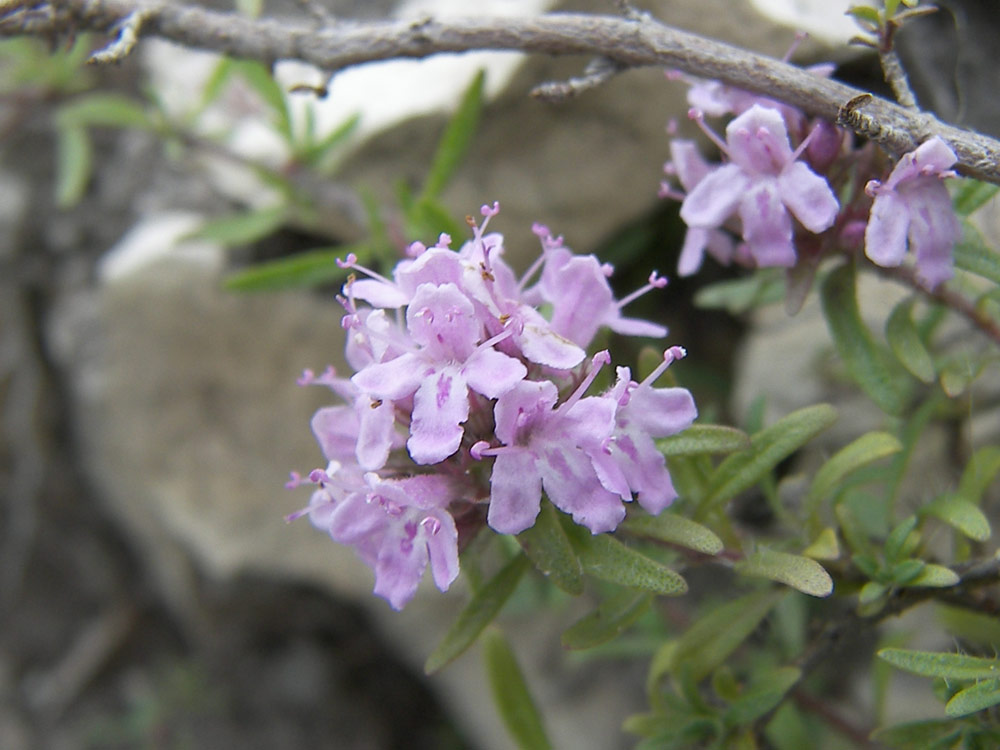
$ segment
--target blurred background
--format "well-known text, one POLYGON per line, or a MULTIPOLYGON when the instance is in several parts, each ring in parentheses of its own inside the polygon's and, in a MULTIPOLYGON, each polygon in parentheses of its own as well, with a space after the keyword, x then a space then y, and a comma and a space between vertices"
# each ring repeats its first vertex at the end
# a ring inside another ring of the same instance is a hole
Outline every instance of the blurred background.
MULTIPOLYGON (((575 99, 552 106, 526 96, 535 84, 579 75, 587 60, 525 58, 509 54, 450 56, 425 62, 369 66, 334 78, 325 97, 288 90, 327 85, 322 75, 295 65, 277 66, 278 88, 252 66, 224 68, 217 57, 150 40, 119 65, 99 68, 82 64, 106 39, 82 37, 47 45, 28 39, 0 43, 0 748, 507 748, 474 654, 429 680, 421 674, 423 661, 461 606, 461 592, 420 596, 401 614, 371 596, 370 571, 303 521, 287 527, 282 518, 309 498, 281 489, 290 469, 306 472, 321 461, 307 424, 328 393, 294 386, 301 369, 337 364, 343 344, 329 258, 379 229, 390 253, 421 227, 404 209, 405 196, 419 191, 451 112, 483 68, 485 107, 465 158, 436 198, 456 219, 496 199, 503 209, 495 224, 521 268, 538 251, 530 223, 542 220, 576 249, 615 263, 622 290, 640 285, 653 266, 672 276, 681 234, 675 206, 656 199, 670 118, 685 119, 684 88, 654 70, 630 71, 575 99), (294 257, 309 288, 277 289, 247 270, 294 257)), ((644 659, 572 660, 557 651, 558 632, 581 611, 564 601, 538 621, 529 598, 508 615, 514 644, 560 747, 629 747, 619 722, 643 704, 644 659)), ((998 22, 985 3, 954 1, 900 38, 922 101, 950 120, 999 133, 994 72, 985 64, 998 22)), ((860 50, 831 49, 847 37, 837 3, 754 0, 665 0, 638 4, 670 24, 780 57, 800 26, 817 35, 796 54, 804 63, 834 58, 847 80, 877 88, 877 65, 860 50)), ((736 354, 750 320, 691 310, 696 287, 728 273, 712 267, 696 281, 678 281, 636 313, 670 325, 670 341, 698 354, 677 371, 715 421, 732 417, 732 393, 762 386, 742 381, 736 354)), ((463 14, 470 3, 323 0, 338 19, 463 14)), ((476 4, 476 13, 535 13, 553 9, 614 13, 613 3, 496 0, 476 4)), ((266 0, 263 14, 305 19, 299 3, 266 0)), ((229 11, 231 2, 202 3, 229 11)))

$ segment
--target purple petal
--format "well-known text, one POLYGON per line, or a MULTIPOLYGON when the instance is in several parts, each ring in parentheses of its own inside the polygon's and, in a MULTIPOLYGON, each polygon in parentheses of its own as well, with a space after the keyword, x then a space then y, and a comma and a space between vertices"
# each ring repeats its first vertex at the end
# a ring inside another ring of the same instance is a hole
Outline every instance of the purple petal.
POLYGON ((621 317, 615 317, 606 322, 609 329, 617 333, 630 336, 641 336, 653 338, 661 338, 667 335, 668 331, 666 327, 645 320, 621 317))
POLYGON ((521 381, 527 374, 527 369, 520 361, 493 349, 488 348, 479 350, 470 357, 463 366, 462 370, 470 387, 490 399, 495 399, 521 381))
POLYGON ((423 532, 430 559, 432 575, 438 589, 445 592, 458 576, 459 570, 459 557, 457 543, 458 536, 455 522, 450 514, 442 510, 429 515, 422 524, 424 528, 423 532))
POLYGON ((680 209, 680 216, 689 227, 715 228, 721 225, 734 211, 749 184, 749 179, 736 164, 726 164, 716 169, 703 178, 685 198, 680 209))
POLYGON ((840 207, 826 179, 814 173, 804 162, 793 162, 778 176, 778 187, 783 203, 808 230, 818 233, 828 229, 835 220, 840 207))
POLYGON ((345 285, 345 292, 354 298, 362 300, 378 308, 398 308, 406 305, 409 300, 408 296, 399 288, 375 279, 361 279, 353 282, 347 288, 345 285))
POLYGON ((373 471, 379 469, 384 465, 393 446, 395 434, 394 428, 395 416, 394 404, 390 401, 386 400, 380 402, 371 400, 367 395, 358 397, 357 413, 360 418, 360 428, 358 432, 355 454, 359 464, 364 470, 373 471))
POLYGON ((450 360, 464 361, 474 350, 480 336, 482 326, 476 316, 473 304, 455 284, 447 283, 439 286, 420 284, 407 309, 407 327, 414 341, 427 349, 428 356, 435 361, 450 360))
POLYGON ((452 455, 458 450, 464 430, 461 425, 467 420, 469 412, 468 387, 464 378, 457 367, 447 367, 435 372, 420 385, 414 397, 410 437, 407 443, 408 452, 417 464, 436 464, 452 455))
POLYGON ((777 175, 792 161, 792 153, 784 119, 778 110, 756 104, 745 112, 730 122, 726 130, 726 138, 730 157, 734 163, 750 174, 768 175, 777 175))
POLYGON ((527 450, 511 450, 502 452, 496 456, 491 479, 491 496, 487 520, 489 526, 499 533, 508 534, 516 534, 532 526, 540 510, 541 490, 541 477, 535 456, 527 450))
POLYGON ((691 275, 698 271, 703 261, 704 251, 708 241, 709 230, 697 227, 688 227, 678 262, 678 274, 683 277, 691 275))
POLYGON ((687 191, 692 190, 710 171, 710 166, 702 156, 698 145, 692 140, 674 138, 670 143, 671 162, 681 186, 687 191))
POLYGON ((953 275, 952 255, 954 247, 961 234, 961 226, 953 210, 949 193, 941 181, 935 178, 927 178, 925 183, 920 185, 919 193, 915 190, 908 193, 906 197, 911 203, 909 235, 910 244, 916 255, 917 274, 924 283, 932 289, 953 275))
POLYGON ((546 321, 536 312, 528 307, 521 312, 525 322, 520 332, 513 337, 523 354, 529 361, 558 369, 571 369, 580 363, 586 355, 584 350, 568 339, 554 332, 546 321))
POLYGON ((319 409, 314 415, 311 421, 311 427, 325 457, 329 460, 335 460, 343 462, 350 459, 355 450, 355 445, 358 439, 358 419, 354 409, 348 406, 334 406, 319 409))
POLYGON ((886 191, 878 194, 873 202, 869 220, 865 233, 865 253, 876 264, 886 267, 894 267, 901 264, 906 252, 910 215, 906 202, 896 192, 886 191))
POLYGON ((617 495, 624 501, 632 501, 632 490, 624 472, 613 454, 601 450, 590 453, 591 464, 602 486, 609 491, 617 495))
POLYGON ((375 582, 374 593, 386 599, 394 609, 400 610, 411 600, 416 591, 427 563, 429 554, 426 544, 415 543, 416 521, 411 519, 399 533, 395 530, 387 535, 380 548, 375 568, 375 582))
POLYGON ((791 219, 781 200, 778 190, 777 181, 772 179, 761 179, 744 196, 740 206, 740 216, 743 223, 743 235, 758 266, 792 266, 797 259, 792 241, 792 230, 791 219))
POLYGON ((521 381, 510 390, 500 396, 494 409, 495 421, 495 435, 506 445, 514 445, 521 433, 552 417, 552 410, 559 395, 554 382, 547 381, 521 381))
POLYGON ((544 451, 543 460, 538 464, 541 470, 543 487, 553 503, 562 510, 571 514, 575 522, 588 528, 594 534, 614 530, 625 517, 625 509, 619 497, 602 486, 588 457, 581 451, 571 448, 565 450, 554 446, 544 451))
POLYGON ((621 412, 622 418, 626 419, 631 427, 638 427, 652 437, 660 438, 675 434, 689 427, 697 416, 697 411, 692 394, 686 388, 655 388, 644 386, 636 389, 632 392, 629 404, 621 412))
POLYGON ((362 391, 377 399, 384 399, 395 401, 402 399, 416 391, 421 382, 432 370, 426 364, 413 354, 408 353, 384 363, 371 363, 351 377, 351 381, 362 391))

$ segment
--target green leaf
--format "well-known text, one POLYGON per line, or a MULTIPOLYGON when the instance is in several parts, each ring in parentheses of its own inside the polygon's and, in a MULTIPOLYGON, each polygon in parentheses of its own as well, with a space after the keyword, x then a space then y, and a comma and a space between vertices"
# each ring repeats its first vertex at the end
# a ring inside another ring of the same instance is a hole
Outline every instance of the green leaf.
POLYGON ((880 459, 898 452, 903 447, 897 438, 887 432, 870 432, 858 438, 829 458, 816 473, 805 500, 805 506, 809 516, 817 511, 820 503, 832 494, 835 490, 849 474, 880 459))
POLYGON ((917 516, 911 515, 899 523, 887 536, 884 547, 884 554, 887 561, 891 564, 909 556, 915 547, 915 541, 911 536, 915 531, 917 523, 917 516))
POLYGON ((734 315, 739 315, 751 309, 783 300, 785 295, 785 276, 776 269, 767 269, 739 279, 714 283, 702 288, 695 294, 694 305, 703 309, 723 309, 734 315))
POLYGON ((233 68, 261 98, 271 110, 275 120, 275 127, 287 143, 292 144, 294 140, 292 128, 291 116, 284 91, 274 78, 269 68, 259 62, 248 60, 242 60, 233 62, 233 68))
POLYGON ((695 550, 705 554, 716 555, 724 549, 723 541, 708 528, 687 518, 668 512, 661 512, 658 516, 642 515, 630 515, 620 528, 628 532, 695 550))
POLYGON ((986 489, 1000 472, 1000 446, 990 445, 979 449, 973 455, 963 472, 959 487, 959 494, 977 504, 981 502, 982 496, 986 489))
POLYGON ((929 384, 935 382, 936 374, 933 359, 925 346, 911 317, 911 313, 914 299, 909 298, 896 305, 889 317, 886 328, 886 337, 890 347, 898 360, 909 372, 923 382, 929 384))
POLYGON ((483 654, 494 701, 505 727, 520 750, 549 750, 553 747, 547 736, 541 716, 530 693, 523 674, 511 649, 506 640, 498 630, 491 628, 483 637, 483 654))
POLYGON ((444 189, 467 152, 478 124, 483 105, 483 94, 485 82, 485 71, 480 70, 462 95, 458 108, 448 125, 439 143, 421 195, 421 200, 436 199, 444 189))
POLYGON ((677 595, 685 593, 688 587, 684 579, 675 571, 628 547, 607 534, 592 535, 581 527, 571 524, 574 529, 569 535, 575 547, 584 571, 588 574, 605 581, 662 595, 677 595))
POLYGON ((696 681, 703 679, 728 658, 758 626, 785 593, 781 590, 771 589, 760 591, 729 601, 706 612, 694 622, 676 642, 676 647, 664 655, 658 667, 665 672, 676 673, 682 668, 688 671, 689 676, 696 681))
POLYGON ((823 529, 812 543, 803 551, 802 555, 819 560, 837 560, 840 556, 840 549, 836 534, 833 528, 828 527, 823 529))
POLYGON ((653 597, 647 593, 623 589, 602 602, 595 610, 576 622, 562 634, 561 641, 564 648, 575 650, 592 648, 614 639, 632 625, 648 609, 653 597))
POLYGON ((927 566, 926 562, 922 560, 909 558, 895 563, 888 572, 887 576, 888 580, 897 585, 906 585, 910 584, 919 576, 920 576, 927 566))
POLYGON ((350 251, 359 256, 369 251, 368 246, 341 246, 334 249, 319 249, 300 253, 287 257, 254 265, 228 276, 224 283, 225 288, 234 291, 272 291, 291 288, 299 288, 340 281, 346 279, 347 271, 336 264, 337 259, 343 259, 350 251))
POLYGON ((84 128, 77 126, 65 126, 57 129, 57 180, 55 188, 55 199, 58 207, 67 208, 76 204, 82 199, 87 187, 92 173, 93 153, 91 142, 84 128))
POLYGON ((946 714, 951 717, 958 717, 965 716, 990 707, 1000 703, 1000 680, 993 679, 978 683, 959 692, 950 699, 945 707, 946 714))
POLYGON ((751 449, 728 456, 716 469, 710 480, 705 503, 710 506, 724 503, 752 486, 771 471, 776 465, 834 422, 836 418, 836 410, 826 403, 801 409, 786 416, 771 426, 751 436, 751 449))
POLYGON ((60 123, 69 126, 101 126, 146 129, 153 128, 153 123, 142 104, 124 95, 109 93, 93 93, 78 97, 60 108, 57 117, 60 123))
POLYGON ((972 540, 982 542, 988 540, 991 535, 991 528, 988 520, 981 510, 974 503, 958 494, 948 494, 937 498, 919 510, 923 514, 930 515, 950 525, 972 540))
POLYGON ((734 566, 735 570, 742 575, 767 578, 785 584, 814 597, 827 597, 833 592, 833 581, 824 568, 814 560, 810 558, 769 549, 765 547, 760 547, 734 566))
POLYGON ((793 667, 782 667, 767 673, 765 677, 749 687, 744 694, 732 702, 725 714, 725 720, 732 726, 746 725, 765 715, 781 702, 787 692, 798 682, 802 675, 801 669, 793 667))
POLYGON ((311 143, 305 150, 301 159, 308 164, 313 165, 321 161, 347 140, 355 131, 361 119, 360 114, 353 114, 319 141, 311 143))
POLYGON ((198 239, 216 242, 226 246, 235 246, 251 244, 273 234, 287 219, 287 209, 283 204, 249 211, 208 220, 184 239, 198 239))
POLYGON ((936 614, 943 628, 950 634, 959 638, 984 646, 991 647, 995 652, 1000 646, 1000 620, 994 615, 988 613, 971 611, 963 607, 943 605, 939 604, 936 609, 936 614))
POLYGON ((407 212, 407 220, 410 236, 431 237, 437 237, 443 232, 455 237, 460 236, 463 231, 455 221, 448 209, 433 199, 422 197, 411 204, 407 212))
POLYGON ((943 652, 931 652, 894 648, 885 648, 877 652, 878 657, 905 671, 924 676, 958 680, 994 679, 1000 676, 1000 660, 983 658, 943 652))
POLYGON ((995 196, 1000 186, 973 179, 966 178, 955 182, 955 187, 953 197, 953 205, 956 213, 962 216, 968 216, 984 205, 995 196))
POLYGON ((868 396, 887 414, 899 415, 906 406, 906 389, 899 386, 907 382, 890 370, 886 360, 861 318, 856 295, 854 266, 850 264, 845 264, 830 273, 821 287, 821 298, 824 315, 838 352, 851 376, 868 396))
POLYGON ((1000 254, 985 243, 978 231, 969 224, 965 223, 964 239, 956 244, 953 250, 953 256, 956 267, 992 281, 1000 285, 1000 254))
POLYGON ((541 510, 533 525, 516 536, 517 541, 536 568, 562 590, 573 595, 580 595, 585 590, 581 565, 559 520, 557 512, 550 502, 543 501, 541 510))
POLYGON ((926 563, 918 575, 904 585, 911 587, 926 587, 947 588, 958 584, 961 579, 954 571, 944 566, 931 563, 926 563))
POLYGON ((959 724, 951 720, 936 719, 911 722, 877 730, 872 734, 872 739, 884 745, 901 750, 931 750, 960 747, 957 743, 963 730, 959 724))
POLYGON ((472 597, 441 641, 428 658, 424 667, 426 674, 432 674, 462 654, 478 637, 483 630, 494 618, 515 589, 521 578, 530 567, 530 563, 524 555, 518 555, 509 562, 491 579, 484 584, 472 597))
POLYGON ((750 438, 745 432, 728 426, 694 424, 678 434, 657 441, 657 447, 666 456, 701 454, 722 454, 750 448, 750 438))

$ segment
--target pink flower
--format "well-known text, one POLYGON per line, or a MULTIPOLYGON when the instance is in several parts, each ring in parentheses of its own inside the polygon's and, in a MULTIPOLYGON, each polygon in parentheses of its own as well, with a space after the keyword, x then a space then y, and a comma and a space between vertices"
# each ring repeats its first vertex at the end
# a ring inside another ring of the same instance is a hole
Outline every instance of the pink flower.
POLYGON ((961 234, 961 227, 952 207, 951 199, 943 183, 944 178, 956 176, 951 169, 958 158, 946 143, 935 136, 901 158, 884 184, 874 179, 867 184, 866 191, 874 200, 865 234, 865 252, 874 263, 888 268, 901 265, 908 247, 915 251, 917 277, 931 289, 953 276, 952 251, 961 234))
POLYGON ((720 227, 735 211, 741 219, 743 237, 758 266, 792 266, 796 261, 791 214, 809 231, 819 233, 831 227, 840 207, 827 181, 797 159, 807 140, 792 152, 784 120, 778 111, 756 104, 729 123, 723 148, 731 163, 720 166, 702 178, 684 199, 680 214, 689 227, 708 230, 720 227))

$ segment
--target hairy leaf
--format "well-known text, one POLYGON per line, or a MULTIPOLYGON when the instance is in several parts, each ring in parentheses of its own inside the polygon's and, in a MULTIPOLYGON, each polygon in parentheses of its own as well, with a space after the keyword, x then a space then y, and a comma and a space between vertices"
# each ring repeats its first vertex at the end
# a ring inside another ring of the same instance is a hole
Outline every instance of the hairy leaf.
POLYGON ((642 515, 630 515, 622 525, 621 528, 631 533, 674 544, 706 554, 717 555, 724 547, 722 540, 708 528, 689 519, 667 512, 661 512, 658 516, 642 515))
POLYGON ((878 657, 903 670, 925 676, 959 680, 992 679, 1000 677, 1000 660, 983 658, 943 652, 931 652, 894 648, 884 648, 877 652, 878 657))
POLYGON ((491 628, 485 635, 483 641, 483 652, 487 673, 498 712, 513 740, 521 750, 548 750, 552 747, 545 730, 543 721, 529 690, 515 656, 505 638, 498 630, 491 628))
POLYGON ((483 630, 495 617, 515 589, 521 578, 530 567, 530 563, 524 555, 519 555, 514 558, 476 592, 438 645, 428 658, 424 667, 427 675, 435 672, 462 654, 478 637, 483 630))
POLYGON ((700 454, 722 454, 750 448, 750 437, 741 430, 727 426, 694 424, 678 434, 657 441, 657 446, 664 455, 669 456, 700 454))
POLYGON ((648 608, 653 598, 647 593, 624 589, 605 600, 592 612, 576 622, 562 634, 561 640, 563 647, 571 650, 592 648, 615 638, 634 623, 648 608))
POLYGON ((773 550, 765 547, 760 547, 743 560, 736 563, 734 567, 737 572, 744 575, 767 578, 787 585, 812 596, 821 597, 829 596, 833 591, 833 580, 823 567, 813 559, 806 557, 773 550))
POLYGON ((550 502, 544 501, 534 525, 517 535, 516 539, 528 557, 539 571, 561 589, 573 595, 579 595, 584 591, 584 585, 581 565, 559 520, 557 512, 550 502))
POLYGON ((845 264, 830 273, 822 285, 821 298, 824 315, 838 352, 852 378, 871 399, 884 411, 893 415, 900 414, 906 405, 906 380, 890 370, 885 356, 861 318, 856 295, 854 266, 850 264, 845 264))
POLYGON ((806 510, 810 515, 817 510, 819 505, 825 498, 829 497, 849 474, 873 462, 902 450, 902 444, 893 435, 883 432, 870 432, 858 438, 840 450, 823 464, 817 472, 811 485, 805 501, 806 510))

